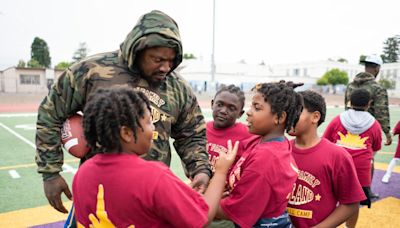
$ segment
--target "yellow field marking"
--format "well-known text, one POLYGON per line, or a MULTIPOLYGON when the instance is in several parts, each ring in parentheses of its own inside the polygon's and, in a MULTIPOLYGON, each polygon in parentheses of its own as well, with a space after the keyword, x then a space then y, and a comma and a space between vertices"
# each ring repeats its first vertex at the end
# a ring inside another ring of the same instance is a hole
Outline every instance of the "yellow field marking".
POLYGON ((377 154, 391 155, 394 155, 394 152, 390 152, 378 151, 377 154))
MULTIPOLYGON (((375 162, 374 163, 374 168, 377 169, 385 171, 387 170, 388 165, 387 163, 375 162)), ((400 167, 398 166, 396 166, 393 171, 393 172, 400 173, 400 167)))
MULTIPOLYGON (((63 214, 57 211, 49 205, 45 205, 47 206, 42 206, 34 208, 25 209, 14 211, 4 213, 0 214, 0 227, 13 227, 17 228, 21 227, 27 227, 46 224, 60 221, 67 220, 68 214, 63 214)), ((70 209, 73 202, 69 201, 63 203, 66 208, 70 209)))
MULTIPOLYGON (((359 216, 357 224, 357 227, 369 228, 373 228, 377 227, 382 228, 391 228, 398 227, 400 223, 400 216, 398 216, 400 213, 400 199, 392 197, 388 197, 381 200, 377 201, 373 203, 370 209, 364 206, 360 209, 359 216)), ((340 227, 343 228, 344 227, 343 223, 340 227)))
MULTIPOLYGON (((38 165, 35 163, 28 163, 30 164, 25 164, 10 166, 6 166, 0 167, 0 170, 6 170, 19 168, 23 168, 34 167, 38 165)), ((64 163, 79 162, 79 159, 67 159, 69 160, 64 160, 64 163)))

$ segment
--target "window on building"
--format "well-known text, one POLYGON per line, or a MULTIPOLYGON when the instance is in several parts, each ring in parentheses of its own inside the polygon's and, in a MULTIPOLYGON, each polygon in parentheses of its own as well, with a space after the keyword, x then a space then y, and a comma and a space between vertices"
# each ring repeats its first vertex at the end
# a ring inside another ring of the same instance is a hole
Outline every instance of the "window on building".
POLYGON ((307 68, 304 68, 303 71, 303 76, 306 77, 308 76, 307 68))
POLYGON ((294 74, 294 76, 300 76, 300 69, 296 68, 295 68, 293 72, 294 74))
POLYGON ((29 85, 40 85, 40 75, 27 75, 21 74, 20 77, 20 84, 29 85))

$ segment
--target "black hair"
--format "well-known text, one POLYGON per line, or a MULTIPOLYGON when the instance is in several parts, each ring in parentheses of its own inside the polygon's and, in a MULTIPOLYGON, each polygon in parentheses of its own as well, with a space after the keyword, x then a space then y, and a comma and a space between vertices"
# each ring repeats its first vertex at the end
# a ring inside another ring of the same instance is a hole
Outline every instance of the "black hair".
POLYGON ((365 67, 370 68, 375 68, 381 66, 375 63, 369 62, 364 62, 365 67))
POLYGON ((131 88, 123 86, 117 86, 119 87, 106 88, 102 88, 95 91, 89 98, 84 110, 83 122, 84 134, 90 148, 97 153, 118 152, 122 152, 122 147, 120 141, 120 130, 123 125, 131 129, 134 133, 135 141, 137 140, 136 130, 139 128, 143 129, 139 121, 139 119, 144 117, 146 107, 150 112, 150 105, 148 100, 142 92, 136 91, 131 88))
POLYGON ((319 112, 321 116, 318 122, 318 126, 322 124, 325 120, 326 114, 326 105, 325 100, 319 93, 309 90, 305 90, 307 91, 303 91, 299 92, 300 94, 303 98, 304 106, 307 110, 307 111, 312 112, 318 111, 319 112))
POLYGON ((351 105, 354 110, 363 111, 364 111, 365 107, 367 107, 371 98, 371 96, 368 90, 361 88, 359 89, 357 89, 351 92, 350 99, 351 105))
POLYGON ((252 90, 261 93, 264 97, 265 102, 270 103, 272 113, 278 115, 279 119, 284 111, 287 115, 286 121, 284 127, 287 133, 290 131, 292 127, 295 127, 300 116, 302 109, 302 97, 293 89, 299 85, 292 82, 286 82, 282 80, 274 83, 262 83, 255 86, 252 90))
POLYGON ((243 109, 245 102, 245 97, 244 93, 239 87, 232 84, 228 85, 229 86, 222 84, 219 88, 214 97, 215 100, 216 96, 222 92, 226 91, 230 93, 235 94, 239 99, 240 100, 242 109, 243 109))

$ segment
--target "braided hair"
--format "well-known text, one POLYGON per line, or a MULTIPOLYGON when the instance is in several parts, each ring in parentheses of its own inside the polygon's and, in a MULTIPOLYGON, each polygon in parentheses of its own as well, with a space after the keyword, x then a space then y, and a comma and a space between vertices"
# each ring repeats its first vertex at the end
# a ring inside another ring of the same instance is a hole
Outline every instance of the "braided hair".
POLYGON ((219 94, 225 91, 226 91, 230 93, 235 94, 239 99, 241 103, 241 108, 243 109, 245 101, 245 97, 244 93, 239 87, 232 84, 228 85, 229 86, 222 84, 216 93, 214 97, 214 101, 218 94, 219 94))
POLYGON ((292 82, 286 82, 282 80, 281 81, 272 83, 262 83, 255 86, 252 90, 261 93, 264 97, 264 101, 270 104, 272 113, 277 115, 279 119, 284 111, 287 115, 287 117, 284 125, 284 129, 288 132, 296 125, 302 111, 302 97, 293 89, 299 85, 292 82))
POLYGON ((144 117, 146 107, 150 112, 150 105, 148 100, 142 92, 132 90, 132 88, 119 86, 118 87, 106 88, 102 88, 95 91, 89 98, 88 102, 85 107, 83 121, 84 134, 90 148, 97 153, 118 152, 122 152, 122 147, 120 141, 120 130, 123 125, 133 130, 135 141, 137 140, 137 136, 136 132, 139 127, 143 130, 139 120, 144 117))

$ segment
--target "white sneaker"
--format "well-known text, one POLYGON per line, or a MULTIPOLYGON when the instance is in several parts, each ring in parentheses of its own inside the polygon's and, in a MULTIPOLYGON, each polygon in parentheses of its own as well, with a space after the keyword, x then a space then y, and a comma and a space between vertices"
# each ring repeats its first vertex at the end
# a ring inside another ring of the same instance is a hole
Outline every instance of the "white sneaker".
POLYGON ((382 182, 387 184, 388 182, 389 184, 390 175, 386 174, 382 177, 382 181, 381 179, 382 182))

